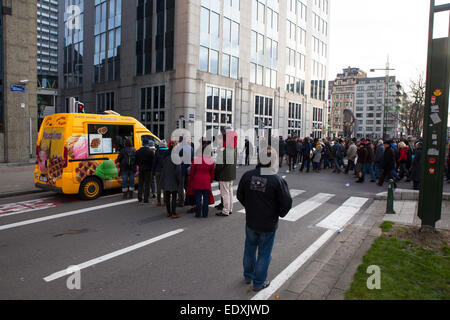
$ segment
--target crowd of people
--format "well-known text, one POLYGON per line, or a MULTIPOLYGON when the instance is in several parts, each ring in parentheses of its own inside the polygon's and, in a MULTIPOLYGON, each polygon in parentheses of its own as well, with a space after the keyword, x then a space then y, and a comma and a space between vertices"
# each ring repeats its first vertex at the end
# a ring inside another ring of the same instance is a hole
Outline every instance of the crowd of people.
POLYGON ((218 209, 217 216, 226 217, 232 214, 234 201, 233 190, 233 183, 236 179, 237 159, 237 137, 231 129, 227 128, 232 135, 224 134, 218 138, 217 144, 221 147, 217 150, 217 156, 221 159, 220 163, 213 160, 209 141, 202 141, 201 152, 194 153, 194 145, 191 140, 180 137, 178 141, 172 140, 167 143, 165 139, 157 144, 147 139, 142 140, 143 147, 136 151, 132 146, 132 141, 128 140, 116 161, 120 167, 120 173, 122 177, 122 190, 124 200, 134 198, 135 177, 139 176, 137 197, 140 203, 150 203, 150 192, 153 199, 156 199, 158 207, 165 206, 167 211, 167 216, 176 219, 180 217, 176 208, 191 207, 188 213, 194 213, 197 218, 207 218, 209 213, 209 206, 215 202, 212 192, 212 182, 217 181, 220 189, 221 203, 215 207, 218 209), (172 156, 174 152, 178 155, 181 163, 174 163, 172 156), (227 149, 227 144, 233 147, 227 149))
MULTIPOLYGON (((177 141, 162 141, 157 145, 152 141, 144 139, 142 148, 136 151, 132 146, 132 141, 127 141, 126 146, 121 152, 117 160, 120 166, 124 199, 133 198, 135 177, 139 176, 138 201, 144 203, 149 203, 150 193, 157 202, 157 206, 167 206, 167 217, 178 218, 177 209, 186 206, 191 206, 189 213, 195 213, 197 217, 208 217, 208 206, 215 202, 210 188, 214 181, 218 182, 221 196, 221 203, 216 207, 219 211, 218 216, 226 217, 233 213, 233 183, 236 179, 237 158, 238 152, 236 134, 228 137, 224 130, 217 143, 220 147, 215 155, 221 159, 220 164, 213 160, 210 147, 206 153, 206 148, 211 145, 211 141, 202 143, 201 152, 195 153, 193 142, 182 137, 177 141), (183 160, 181 164, 174 164, 171 157, 173 150, 183 160), (190 155, 190 160, 186 161, 185 154, 190 155), (194 161, 194 154, 200 154, 194 161), (227 144, 233 144, 231 148, 227 148, 227 144)), ((392 178, 396 188, 399 181, 411 182, 415 191, 420 189, 422 142, 404 139, 385 141, 379 140, 328 138, 324 139, 300 138, 288 135, 287 139, 279 137, 278 155, 280 168, 287 164, 287 174, 295 171, 320 173, 326 169, 338 174, 353 174, 357 183, 363 183, 367 180, 380 186, 392 178)), ((247 138, 242 151, 245 156, 244 166, 250 166, 250 161, 253 157, 253 147, 247 138)), ((450 181, 450 172, 447 177, 450 181)))
MULTIPOLYGON (((322 173, 325 169, 337 174, 353 174, 357 183, 364 183, 366 179, 381 186, 387 181, 393 179, 395 186, 399 181, 412 182, 415 190, 420 189, 422 146, 422 140, 366 140, 332 138, 322 139, 300 138, 288 135, 287 140, 280 136, 278 149, 273 148, 273 143, 268 143, 267 149, 261 150, 256 146, 257 165, 242 176, 239 183, 236 196, 239 202, 246 208, 246 236, 243 259, 244 279, 247 284, 253 283, 253 290, 257 292, 269 286, 267 275, 279 219, 286 216, 292 208, 292 200, 287 183, 280 175, 262 173, 267 168, 274 169, 273 173, 279 172, 285 163, 288 167, 287 173, 306 172, 322 173)), ((139 203, 149 203, 150 194, 159 207, 165 206, 168 218, 179 219, 178 209, 188 205, 190 213, 195 213, 195 218, 209 218, 209 206, 216 203, 212 191, 212 185, 215 180, 220 188, 221 201, 216 207, 218 217, 229 217, 233 212, 233 183, 237 177, 236 173, 238 165, 251 166, 254 151, 251 142, 246 138, 243 150, 238 150, 237 133, 227 126, 216 140, 218 148, 213 158, 211 142, 202 140, 200 150, 195 150, 192 141, 180 136, 179 140, 162 141, 157 144, 144 138, 142 149, 134 150, 132 141, 128 140, 125 147, 120 153, 117 160, 122 178, 122 188, 124 200, 134 197, 135 176, 139 176, 138 199, 139 203), (180 164, 173 160, 173 154, 180 156, 180 164), (238 161, 239 152, 245 159, 238 161)), ((447 159, 447 167, 450 167, 450 155, 447 159)), ((446 177, 450 182, 450 171, 446 177)))
POLYGON ((365 140, 334 138, 322 139, 300 138, 293 136, 286 139, 279 137, 279 151, 280 158, 279 163, 281 168, 285 160, 288 166, 287 174, 298 168, 300 172, 310 172, 312 163, 313 172, 319 173, 323 170, 331 169, 333 173, 343 173, 348 174, 352 171, 357 183, 364 183, 367 177, 373 182, 381 186, 391 178, 396 183, 401 181, 412 182, 415 190, 420 189, 420 181, 422 144, 421 140, 414 141, 405 139, 384 141, 380 140, 365 140))

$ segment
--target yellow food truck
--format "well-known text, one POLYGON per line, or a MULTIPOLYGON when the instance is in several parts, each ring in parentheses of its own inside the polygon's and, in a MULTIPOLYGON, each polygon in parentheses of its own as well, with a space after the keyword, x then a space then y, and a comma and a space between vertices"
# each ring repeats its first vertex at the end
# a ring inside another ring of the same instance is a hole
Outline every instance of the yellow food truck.
POLYGON ((105 189, 121 188, 120 168, 115 162, 127 139, 132 139, 136 150, 142 147, 143 138, 159 143, 159 139, 137 120, 131 117, 122 116, 114 112, 109 112, 103 115, 70 113, 66 114, 54 114, 45 118, 40 129, 37 142, 36 153, 37 160, 34 172, 35 185, 39 188, 64 194, 79 194, 82 199, 87 200, 97 199, 105 189))

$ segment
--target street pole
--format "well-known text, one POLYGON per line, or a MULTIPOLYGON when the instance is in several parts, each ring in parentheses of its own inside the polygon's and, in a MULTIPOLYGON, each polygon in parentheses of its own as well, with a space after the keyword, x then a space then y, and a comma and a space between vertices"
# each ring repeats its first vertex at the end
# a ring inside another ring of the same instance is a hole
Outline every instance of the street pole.
POLYGON ((436 6, 434 0, 430 0, 430 9, 427 76, 424 121, 424 138, 422 155, 421 160, 421 185, 418 212, 418 215, 422 221, 421 232, 434 232, 436 224, 441 218, 443 183, 443 178, 445 174, 445 160, 447 137, 448 106, 449 100, 450 70, 450 38, 448 34, 445 38, 433 39, 434 29, 434 17, 436 13, 450 11, 450 3, 436 6))

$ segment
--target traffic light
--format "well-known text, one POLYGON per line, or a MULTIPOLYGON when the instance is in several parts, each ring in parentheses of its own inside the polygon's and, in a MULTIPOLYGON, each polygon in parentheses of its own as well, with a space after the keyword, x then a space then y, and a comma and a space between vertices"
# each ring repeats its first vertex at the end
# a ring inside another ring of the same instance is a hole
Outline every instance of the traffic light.
POLYGON ((77 109, 77 113, 85 113, 85 108, 84 104, 80 102, 76 102, 77 109))

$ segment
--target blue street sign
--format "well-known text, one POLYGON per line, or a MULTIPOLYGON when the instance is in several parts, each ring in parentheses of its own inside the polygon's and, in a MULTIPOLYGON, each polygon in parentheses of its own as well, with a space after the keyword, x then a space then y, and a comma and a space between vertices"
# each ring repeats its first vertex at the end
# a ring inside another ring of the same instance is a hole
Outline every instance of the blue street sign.
POLYGON ((10 85, 10 91, 12 92, 16 92, 25 93, 25 88, 24 86, 16 85, 10 85))

